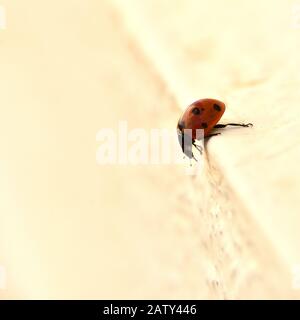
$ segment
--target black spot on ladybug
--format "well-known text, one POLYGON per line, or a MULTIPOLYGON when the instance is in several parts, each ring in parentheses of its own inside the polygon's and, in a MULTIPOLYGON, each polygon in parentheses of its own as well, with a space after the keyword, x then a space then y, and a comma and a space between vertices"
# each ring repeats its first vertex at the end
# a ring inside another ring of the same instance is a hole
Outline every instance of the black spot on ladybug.
POLYGON ((192 111, 193 114, 195 115, 199 115, 201 112, 199 108, 195 107, 192 111))
POLYGON ((203 129, 204 127, 204 129, 208 127, 208 124, 207 123, 202 123, 201 125, 203 129))
POLYGON ((218 104, 214 104, 213 106, 215 110, 219 112, 220 110, 221 112, 221 108, 218 104))
POLYGON ((185 124, 184 121, 180 120, 182 121, 179 121, 178 126, 179 130, 181 130, 181 131, 185 128, 185 124))

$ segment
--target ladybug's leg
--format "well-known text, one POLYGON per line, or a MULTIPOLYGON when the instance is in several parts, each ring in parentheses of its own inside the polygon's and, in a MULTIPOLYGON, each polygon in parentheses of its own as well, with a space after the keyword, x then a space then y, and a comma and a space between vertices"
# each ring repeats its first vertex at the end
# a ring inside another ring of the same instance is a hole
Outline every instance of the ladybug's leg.
POLYGON ((245 124, 229 123, 227 124, 218 124, 213 127, 216 128, 225 128, 227 126, 232 126, 247 127, 251 127, 254 125, 251 123, 245 124))
POLYGON ((203 151, 201 146, 194 144, 195 147, 199 152, 201 155, 203 151))
POLYGON ((213 133, 211 134, 208 135, 204 137, 206 138, 204 139, 209 138, 213 136, 221 135, 221 133, 213 133))
POLYGON ((200 153, 201 155, 203 151, 203 147, 202 146, 197 144, 194 142, 193 145, 200 153))
POLYGON ((198 145, 195 143, 195 138, 192 143, 194 147, 198 150, 201 155, 203 151, 202 146, 198 145))

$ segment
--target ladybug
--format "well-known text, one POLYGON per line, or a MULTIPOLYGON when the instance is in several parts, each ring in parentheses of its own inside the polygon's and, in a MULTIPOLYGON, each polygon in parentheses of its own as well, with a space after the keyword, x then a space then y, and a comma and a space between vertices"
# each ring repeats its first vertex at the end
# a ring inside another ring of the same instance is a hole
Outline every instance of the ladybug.
POLYGON ((193 154, 192 149, 193 146, 197 148, 200 153, 202 153, 202 147, 196 144, 196 140, 201 139, 200 134, 201 131, 196 129, 204 129, 204 138, 208 138, 219 134, 221 133, 213 133, 212 130, 219 128, 224 128, 227 126, 232 126, 247 127, 254 126, 250 123, 246 124, 231 123, 225 124, 218 124, 219 121, 224 113, 226 108, 224 103, 218 100, 212 99, 200 99, 189 105, 180 118, 178 122, 177 129, 178 139, 183 152, 188 158, 197 160, 196 159, 193 154))

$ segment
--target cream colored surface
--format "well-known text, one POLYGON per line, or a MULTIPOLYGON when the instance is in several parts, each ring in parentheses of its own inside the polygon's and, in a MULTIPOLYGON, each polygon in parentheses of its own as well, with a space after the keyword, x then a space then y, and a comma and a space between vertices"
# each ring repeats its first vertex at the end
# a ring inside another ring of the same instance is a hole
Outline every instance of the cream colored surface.
POLYGON ((299 291, 292 289, 292 266, 300 263, 299 242, 299 146, 299 53, 300 30, 291 28, 291 3, 284 1, 245 2, 237 1, 212 1, 210 5, 203 1, 68 1, 2 0, 7 12, 7 29, 0 31, 1 145, 0 176, 0 264, 7 270, 6 288, 0 290, 0 298, 299 298, 299 291), (229 107, 224 120, 251 121, 256 125, 253 130, 229 130, 208 143, 208 157, 203 174, 193 179, 177 166, 100 166, 96 164, 96 132, 103 127, 116 127, 120 119, 128 120, 130 127, 173 128, 183 107, 195 99, 209 96, 224 100, 229 107))

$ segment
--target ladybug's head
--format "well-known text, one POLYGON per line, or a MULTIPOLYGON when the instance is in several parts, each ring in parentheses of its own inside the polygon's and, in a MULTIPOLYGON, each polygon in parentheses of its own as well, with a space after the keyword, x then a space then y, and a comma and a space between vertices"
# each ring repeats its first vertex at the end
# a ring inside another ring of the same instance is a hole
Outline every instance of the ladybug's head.
POLYGON ((193 140, 191 134, 188 132, 192 130, 185 130, 185 127, 183 121, 179 121, 177 126, 177 130, 178 140, 183 152, 188 158, 192 159, 194 158, 192 150, 193 140))

